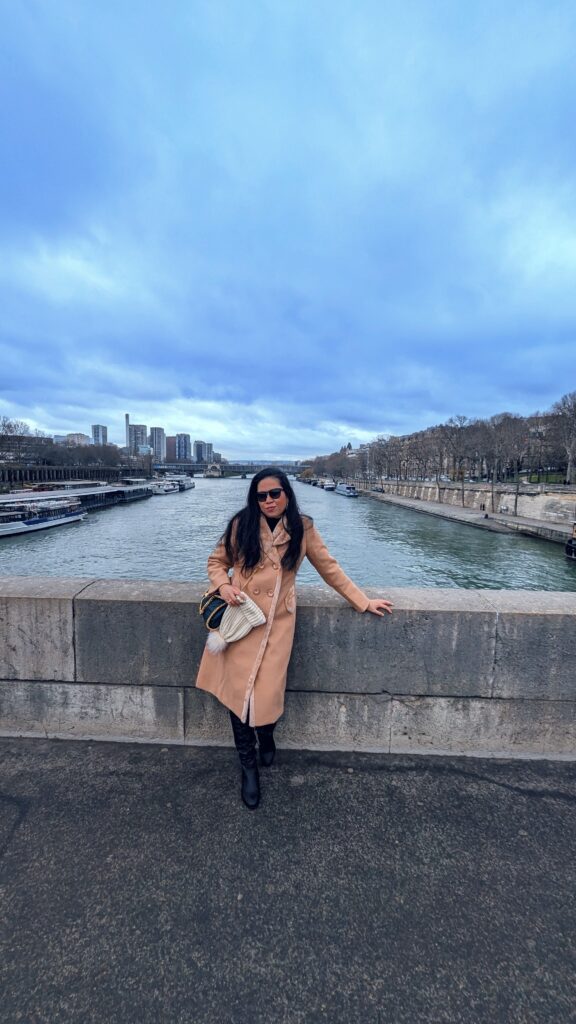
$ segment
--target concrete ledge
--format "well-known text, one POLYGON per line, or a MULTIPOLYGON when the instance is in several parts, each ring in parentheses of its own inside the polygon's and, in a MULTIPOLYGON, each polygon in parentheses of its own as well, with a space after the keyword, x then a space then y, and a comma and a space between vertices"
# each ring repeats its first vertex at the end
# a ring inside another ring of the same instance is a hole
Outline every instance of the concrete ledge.
MULTIPOLYGON (((289 692, 286 699, 286 712, 277 729, 279 747, 316 750, 351 750, 367 752, 506 757, 576 759, 576 702, 440 698, 289 692)), ((0 684, 0 734, 16 736, 220 746, 232 745, 228 711, 209 695, 193 689, 20 682, 0 684)))
MULTIPOLYGON (((575 711, 576 705, 576 593, 394 589, 387 591, 396 609, 390 618, 359 615, 329 589, 303 586, 300 590, 295 646, 288 676, 287 712, 277 734, 283 744, 301 748, 576 757, 575 711)), ((227 713, 210 697, 195 690, 193 685, 206 634, 196 608, 204 587, 182 583, 12 578, 0 579, 0 733, 190 743, 230 743, 227 713)))
POLYGON ((440 754, 462 754, 475 756, 518 757, 550 757, 576 760, 576 701, 555 702, 542 700, 463 700, 455 698, 408 698, 393 701, 391 740, 390 750, 397 753, 440 754))
POLYGON ((52 738, 112 740, 138 742, 183 742, 183 696, 180 690, 155 687, 140 687, 17 681, 13 683, 0 682, 0 735, 41 736, 52 738))
MULTIPOLYGON (((286 711, 277 728, 277 736, 280 744, 286 747, 305 749, 389 751, 391 724, 391 700, 383 695, 368 695, 288 692, 286 696, 286 711)), ((195 745, 231 745, 229 713, 210 695, 194 689, 185 691, 186 742, 195 745)))

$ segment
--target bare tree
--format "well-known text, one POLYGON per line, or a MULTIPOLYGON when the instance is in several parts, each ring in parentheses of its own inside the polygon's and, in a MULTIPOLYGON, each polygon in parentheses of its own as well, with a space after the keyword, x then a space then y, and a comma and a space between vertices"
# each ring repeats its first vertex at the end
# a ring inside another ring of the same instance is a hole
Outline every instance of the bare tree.
POLYGON ((28 440, 32 435, 29 425, 23 421, 19 420, 12 420, 4 415, 0 419, 0 460, 21 461, 24 449, 28 446, 28 440))
POLYGON ((566 482, 571 485, 574 481, 576 458, 576 390, 565 395, 551 407, 558 418, 557 423, 558 435, 567 457, 566 482))
POLYGON ((388 469, 389 463, 389 454, 388 450, 389 436, 379 436, 372 445, 372 466, 375 477, 380 481, 380 486, 383 487, 384 477, 389 475, 388 469))
POLYGON ((458 415, 451 418, 440 427, 453 465, 453 476, 461 481, 461 501, 463 508, 465 503, 465 490, 464 486, 465 476, 465 464, 470 452, 469 437, 466 429, 471 422, 465 415, 458 415))
POLYGON ((0 436, 30 435, 31 431, 29 425, 23 421, 19 420, 12 420, 4 415, 0 419, 0 436))
POLYGON ((496 429, 498 441, 498 448, 501 464, 505 466, 506 476, 512 476, 515 484, 514 514, 517 515, 519 489, 520 485, 520 473, 529 449, 529 433, 527 420, 523 417, 507 413, 496 418, 498 421, 496 429))

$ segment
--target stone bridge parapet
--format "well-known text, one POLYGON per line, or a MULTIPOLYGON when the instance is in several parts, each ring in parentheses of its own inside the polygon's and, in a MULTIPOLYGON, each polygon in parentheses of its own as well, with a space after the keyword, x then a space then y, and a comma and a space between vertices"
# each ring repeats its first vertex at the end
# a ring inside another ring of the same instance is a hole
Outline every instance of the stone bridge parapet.
MULTIPOLYGON (((388 589, 395 613, 384 620, 357 613, 325 587, 300 586, 296 641, 288 677, 286 712, 278 730, 279 744, 296 748, 513 757, 576 758, 576 593, 438 589, 388 589)), ((230 744, 228 713, 211 697, 193 688, 206 633, 196 609, 203 587, 190 583, 68 578, 0 577, 0 735, 191 744, 230 744)))

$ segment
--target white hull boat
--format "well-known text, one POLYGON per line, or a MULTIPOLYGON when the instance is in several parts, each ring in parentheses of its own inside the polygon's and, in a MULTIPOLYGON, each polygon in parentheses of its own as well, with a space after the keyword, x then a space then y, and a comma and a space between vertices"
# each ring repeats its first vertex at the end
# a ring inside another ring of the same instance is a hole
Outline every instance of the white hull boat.
POLYGON ((335 493, 341 494, 347 497, 358 497, 358 493, 354 485, 343 483, 342 482, 337 484, 335 489, 335 493))
POLYGON ((21 535, 73 522, 78 522, 84 520, 87 514, 79 501, 55 501, 19 502, 0 504, 0 537, 21 535))
POLYGON ((195 487, 195 483, 192 478, 184 474, 180 475, 174 475, 165 478, 167 482, 171 482, 175 483, 180 491, 184 491, 195 487))
POLYGON ((160 482, 154 482, 152 485, 152 491, 153 495, 165 495, 179 491, 179 487, 177 483, 169 481, 164 481, 160 482))

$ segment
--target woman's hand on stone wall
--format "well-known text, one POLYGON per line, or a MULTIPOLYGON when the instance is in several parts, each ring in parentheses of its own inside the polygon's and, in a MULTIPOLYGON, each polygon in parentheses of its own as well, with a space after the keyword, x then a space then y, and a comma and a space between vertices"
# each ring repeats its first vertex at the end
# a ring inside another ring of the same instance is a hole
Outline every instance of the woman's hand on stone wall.
POLYGON ((382 617, 386 613, 392 613, 392 604, 390 601, 380 598, 376 598, 370 600, 366 610, 374 614, 382 617))

